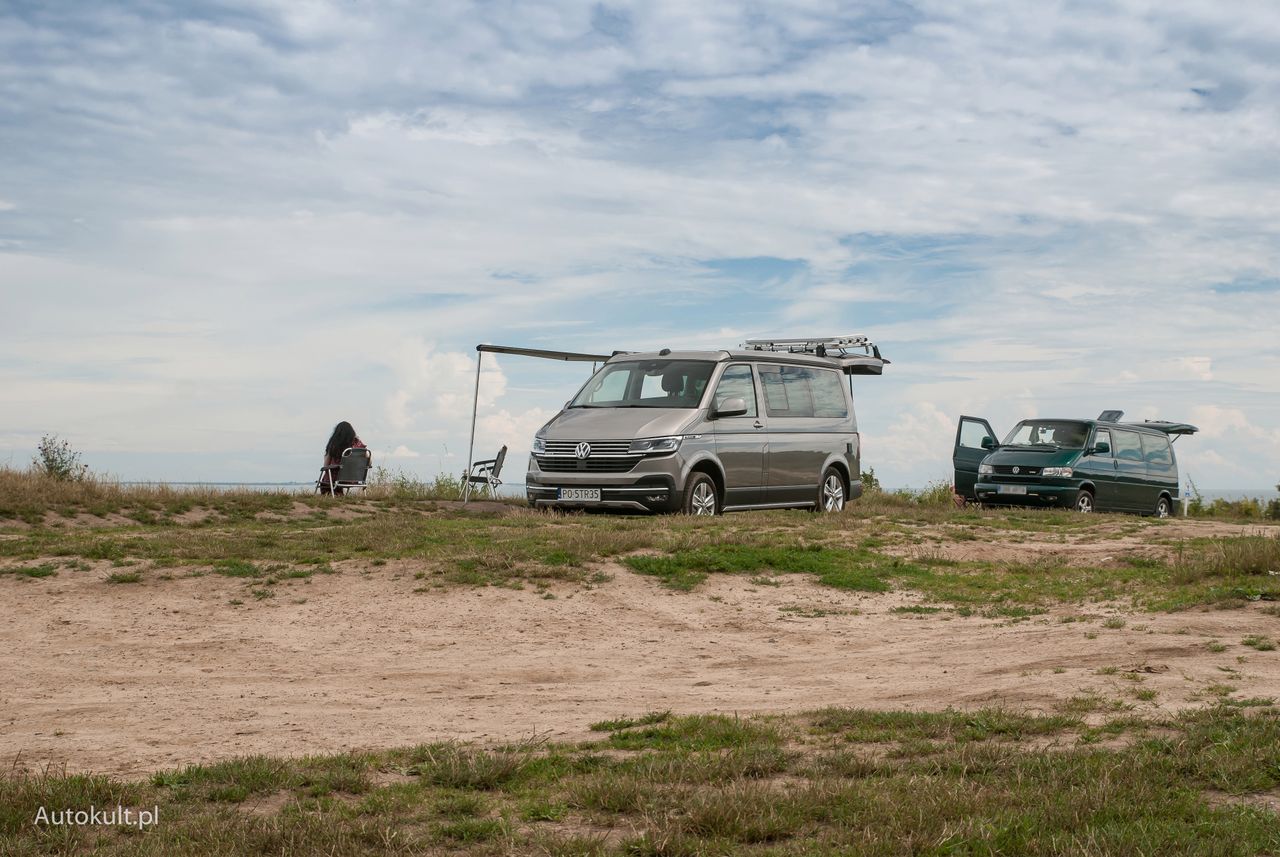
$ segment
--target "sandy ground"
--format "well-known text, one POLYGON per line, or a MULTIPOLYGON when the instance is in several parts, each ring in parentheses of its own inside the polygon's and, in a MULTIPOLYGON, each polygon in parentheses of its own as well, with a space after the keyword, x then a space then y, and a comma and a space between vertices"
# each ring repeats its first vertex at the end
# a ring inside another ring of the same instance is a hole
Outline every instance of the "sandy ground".
POLYGON ((1278 635, 1280 620, 1255 608, 1130 615, 1125 628, 1104 628, 1108 608, 1092 607, 1093 621, 1064 623, 1055 615, 1019 622, 890 612, 915 596, 843 593, 815 585, 800 575, 782 576, 778 587, 753 585, 743 576, 714 576, 695 593, 671 593, 650 579, 610 565, 611 581, 592 588, 563 587, 550 599, 533 590, 457 589, 416 592, 411 563, 394 564, 282 584, 271 600, 247 600, 243 582, 209 576, 109 586, 106 567, 37 580, 0 576, 0 765, 38 769, 48 764, 134 777, 176 765, 251 753, 304 754, 404 745, 439 739, 585 738, 592 721, 663 708, 682 712, 794 712, 830 705, 917 709, 995 705, 1047 711, 1066 698, 1092 691, 1132 701, 1139 711, 1199 704, 1210 684, 1230 684, 1240 696, 1280 696, 1280 652, 1258 652, 1239 644, 1246 634, 1278 635), (1152 703, 1133 701, 1136 686, 1157 691, 1152 703), (1228 645, 1220 654, 1205 647, 1211 638, 1228 645))

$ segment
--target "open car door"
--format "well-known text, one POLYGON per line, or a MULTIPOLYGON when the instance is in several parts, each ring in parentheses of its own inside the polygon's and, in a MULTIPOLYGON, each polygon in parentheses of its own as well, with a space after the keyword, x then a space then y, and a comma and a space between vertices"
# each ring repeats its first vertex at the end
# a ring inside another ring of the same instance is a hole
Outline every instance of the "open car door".
POLYGON ((986 419, 968 416, 961 416, 958 424, 953 454, 954 476, 954 486, 956 493, 968 500, 976 500, 975 485, 977 481, 979 465, 988 454, 996 448, 997 444, 995 433, 986 419))

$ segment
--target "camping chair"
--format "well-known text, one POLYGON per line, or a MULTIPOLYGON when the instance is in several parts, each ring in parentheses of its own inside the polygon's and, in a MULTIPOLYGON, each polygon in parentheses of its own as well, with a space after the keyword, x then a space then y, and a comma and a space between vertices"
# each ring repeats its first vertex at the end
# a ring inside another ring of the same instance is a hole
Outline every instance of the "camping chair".
POLYGON ((494 459, 478 461, 474 462, 470 470, 465 476, 464 481, 463 502, 465 503, 469 498, 473 484, 487 486, 491 493, 496 496, 496 487, 502 484, 499 477, 507 451, 507 447, 503 445, 494 459))
POLYGON ((367 488, 367 475, 371 465, 371 451, 366 448, 347 448, 342 454, 340 465, 323 466, 321 474, 316 483, 316 491, 321 493, 326 486, 329 494, 340 494, 344 489, 367 488))

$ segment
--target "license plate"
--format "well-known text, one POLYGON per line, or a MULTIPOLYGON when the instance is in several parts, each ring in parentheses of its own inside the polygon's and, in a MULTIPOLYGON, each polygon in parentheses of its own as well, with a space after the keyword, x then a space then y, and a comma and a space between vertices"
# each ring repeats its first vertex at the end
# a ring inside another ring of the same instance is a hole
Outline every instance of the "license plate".
POLYGON ((1023 495, 1027 495, 1027 487, 1020 485, 998 485, 998 492, 1004 494, 1023 495))
POLYGON ((601 501, 601 490, 598 488, 560 488, 558 491, 558 499, 568 501, 601 501))

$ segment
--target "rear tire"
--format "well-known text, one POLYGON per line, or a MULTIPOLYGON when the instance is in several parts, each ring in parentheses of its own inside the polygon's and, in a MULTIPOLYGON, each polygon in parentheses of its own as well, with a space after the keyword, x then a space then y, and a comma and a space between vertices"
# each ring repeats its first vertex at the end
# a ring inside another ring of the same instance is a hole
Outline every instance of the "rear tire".
POLYGON ((1172 514, 1172 505, 1169 497, 1161 496, 1158 500, 1154 514, 1158 518, 1169 518, 1172 514))
POLYGON ((682 505, 683 514, 702 516, 713 516, 719 514, 720 506, 715 483, 706 473, 696 473, 691 475, 685 489, 682 505))
POLYGON ((1075 511, 1083 513, 1091 513, 1095 511, 1095 502, 1094 495, 1087 490, 1079 490, 1073 503, 1073 507, 1075 511))
POLYGON ((822 513, 836 513, 842 511, 846 502, 846 490, 842 475, 834 468, 829 467, 824 472, 818 490, 815 506, 815 510, 822 513))

